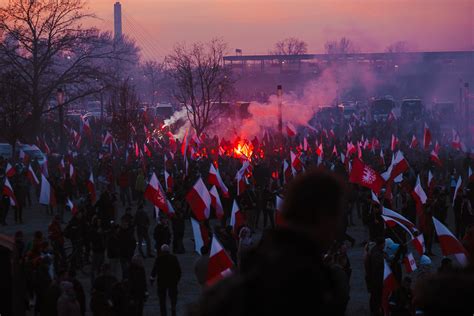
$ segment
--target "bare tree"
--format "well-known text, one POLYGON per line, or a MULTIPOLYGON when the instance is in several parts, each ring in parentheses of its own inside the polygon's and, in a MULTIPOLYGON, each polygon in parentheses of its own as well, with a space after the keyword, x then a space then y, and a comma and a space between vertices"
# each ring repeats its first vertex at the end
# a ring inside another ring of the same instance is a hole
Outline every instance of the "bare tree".
POLYGON ((405 41, 398 41, 391 44, 386 48, 386 52, 395 54, 399 53, 403 53, 408 51, 408 43, 405 41))
POLYGON ((109 33, 101 33, 95 28, 82 28, 81 23, 84 19, 94 17, 84 10, 84 0, 9 0, 8 4, 0 9, 0 68, 16 72, 27 88, 25 94, 30 102, 32 109, 32 117, 33 131, 38 132, 41 116, 48 111, 53 111, 55 107, 48 107, 54 93, 60 87, 67 92, 67 97, 64 106, 81 98, 98 92, 104 87, 97 82, 109 73, 110 68, 106 67, 106 60, 113 59, 121 59, 124 63, 128 60, 130 46, 123 43, 115 43, 109 33))
POLYGON ((274 49, 273 54, 278 55, 299 55, 306 54, 307 52, 307 43, 304 41, 294 37, 290 37, 279 41, 274 45, 274 49))
POLYGON ((31 105, 26 97, 25 92, 27 88, 17 74, 13 72, 6 72, 1 74, 0 87, 0 134, 2 138, 12 145, 13 153, 15 152, 15 145, 17 140, 21 140, 24 134, 25 128, 31 120, 31 105))
POLYGON ((356 49, 354 43, 349 39, 345 37, 343 37, 338 41, 327 41, 325 44, 325 50, 327 54, 346 54, 355 53, 356 49))
POLYGON ((182 44, 175 46, 173 53, 166 57, 166 64, 170 75, 173 80, 175 85, 173 94, 177 101, 186 108, 189 121, 199 135, 207 129, 224 111, 221 106, 221 102, 223 98, 231 93, 233 85, 229 70, 223 66, 223 58, 227 48, 226 43, 219 39, 214 39, 207 43, 195 43, 189 48, 182 44))
POLYGON ((136 93, 135 88, 130 82, 130 77, 120 83, 115 94, 113 94, 109 101, 109 107, 116 109, 113 113, 112 130, 113 134, 124 143, 129 141, 130 128, 133 126, 139 126, 141 122, 139 121, 141 116, 139 112, 140 106, 140 101, 136 93))

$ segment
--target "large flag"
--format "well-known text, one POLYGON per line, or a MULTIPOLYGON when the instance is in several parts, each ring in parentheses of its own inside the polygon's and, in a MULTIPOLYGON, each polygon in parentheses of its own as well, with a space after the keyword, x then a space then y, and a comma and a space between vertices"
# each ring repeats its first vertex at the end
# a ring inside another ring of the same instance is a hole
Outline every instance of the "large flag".
POLYGON ((53 188, 52 188, 50 184, 44 175, 42 175, 41 186, 39 202, 44 205, 56 206, 56 201, 53 188))
POLYGON ((454 255, 458 261, 462 266, 466 266, 468 264, 467 253, 466 249, 463 246, 459 240, 457 240, 455 236, 451 233, 447 227, 434 217, 432 217, 436 233, 438 237, 443 256, 454 255))
POLYGON ((201 251, 201 247, 209 244, 209 236, 207 228, 202 224, 197 221, 193 218, 191 218, 192 229, 193 231, 193 235, 195 246, 195 250, 198 254, 202 255, 201 251))
POLYGON ((229 256, 225 251, 220 243, 215 236, 213 236, 209 258, 206 284, 209 286, 232 273, 233 262, 229 256))
POLYGON ((157 207, 168 215, 170 216, 174 215, 174 211, 171 205, 167 199, 164 191, 155 173, 153 173, 147 186, 144 193, 144 197, 149 201, 156 207, 157 207))
POLYGON ((215 168, 213 163, 211 163, 208 178, 208 183, 215 186, 220 189, 223 194, 224 197, 228 198, 229 196, 229 191, 221 177, 220 174, 219 170, 215 168))
POLYGON ((203 181, 202 178, 199 178, 193 187, 186 196, 186 199, 190 206, 193 213, 198 221, 203 221, 209 218, 210 214, 211 201, 211 197, 208 190, 203 181))
POLYGON ((389 299, 391 295, 396 288, 397 286, 395 277, 386 261, 384 259, 384 270, 383 281, 382 302, 382 307, 384 311, 384 315, 390 315, 389 303, 389 299))
POLYGON ((424 150, 428 150, 432 140, 431 133, 429 129, 427 124, 425 123, 424 127, 423 144, 423 148, 424 150))
POLYGON ((378 194, 384 184, 384 180, 377 172, 367 165, 363 164, 357 157, 353 161, 352 170, 350 176, 349 181, 371 189, 373 191, 378 194))
POLYGON ((385 171, 382 175, 385 181, 390 182, 395 180, 397 183, 402 181, 402 179, 398 179, 398 178, 402 178, 402 174, 409 169, 408 161, 405 158, 402 152, 398 151, 393 158, 391 163, 389 167, 386 172, 385 171))
POLYGON ((234 199, 233 203, 230 224, 233 228, 234 233, 238 234, 239 229, 243 226, 245 221, 244 216, 239 207, 236 201, 234 199))
POLYGON ((92 205, 93 204, 95 204, 96 200, 96 190, 95 186, 94 177, 92 172, 91 170, 90 176, 86 183, 86 186, 88 191, 90 195, 92 205))
POLYGON ((10 200, 10 204, 13 206, 15 206, 17 205, 17 201, 12 187, 7 177, 5 180, 3 187, 2 193, 7 196, 8 196, 10 200))
POLYGON ((210 191, 211 201, 211 205, 214 209, 216 213, 216 217, 219 219, 221 219, 224 215, 223 208, 216 186, 213 186, 210 191))

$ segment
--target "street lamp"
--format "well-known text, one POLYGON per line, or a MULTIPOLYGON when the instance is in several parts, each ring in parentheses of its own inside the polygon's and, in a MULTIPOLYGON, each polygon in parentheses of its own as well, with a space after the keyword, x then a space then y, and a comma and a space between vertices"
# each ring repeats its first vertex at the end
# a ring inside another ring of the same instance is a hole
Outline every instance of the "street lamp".
POLYGON ((282 85, 278 85, 277 88, 278 106, 278 129, 281 136, 282 134, 282 128, 283 130, 282 121, 282 85))
POLYGON ((60 152, 64 154, 64 143, 65 145, 64 138, 64 132, 63 128, 64 122, 64 116, 63 107, 65 94, 63 90, 60 88, 58 88, 56 96, 57 100, 59 116, 59 125, 60 145, 60 152))

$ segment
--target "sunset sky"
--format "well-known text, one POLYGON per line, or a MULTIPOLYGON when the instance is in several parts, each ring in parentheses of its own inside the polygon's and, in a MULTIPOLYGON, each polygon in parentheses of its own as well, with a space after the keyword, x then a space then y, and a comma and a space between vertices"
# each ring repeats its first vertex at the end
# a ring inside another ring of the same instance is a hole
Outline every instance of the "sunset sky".
MULTIPOLYGON (((382 51, 391 43, 400 40, 407 41, 411 50, 425 51, 446 50, 467 50, 474 49, 474 0, 122 0, 125 33, 135 39, 143 48, 143 53, 147 59, 153 56, 162 57, 167 54, 176 42, 206 41, 214 37, 221 37, 229 43, 229 52, 233 53, 235 48, 241 48, 244 54, 267 54, 277 40, 293 35, 304 40, 309 44, 309 52, 322 52, 326 41, 346 36, 354 41, 359 50, 371 52, 382 51)), ((116 0, 89 0, 87 7, 101 19, 93 22, 99 28, 112 30, 113 24, 113 5, 116 0)), ((0 0, 2 4, 8 0, 0 0)))

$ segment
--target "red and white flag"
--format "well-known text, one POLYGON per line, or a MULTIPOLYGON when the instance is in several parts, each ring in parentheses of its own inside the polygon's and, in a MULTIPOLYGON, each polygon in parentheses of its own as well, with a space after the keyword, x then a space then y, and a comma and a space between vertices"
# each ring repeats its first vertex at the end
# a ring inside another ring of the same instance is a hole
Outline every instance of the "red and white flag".
POLYGON ((403 261, 404 261, 405 269, 407 273, 411 273, 415 271, 417 268, 416 261, 414 258, 412 253, 411 252, 407 254, 406 255, 403 261))
POLYGON ((297 132, 296 128, 295 127, 292 123, 288 122, 286 126, 287 134, 289 137, 293 137, 296 136, 297 132))
POLYGON ((52 188, 50 184, 44 175, 42 175, 41 186, 40 194, 39 203, 45 205, 56 206, 56 201, 53 188, 52 188))
POLYGON ((287 160, 284 160, 283 163, 283 183, 285 184, 289 182, 292 178, 293 174, 292 171, 292 167, 288 164, 287 160))
POLYGON ((202 246, 207 245, 208 245, 209 241, 209 237, 207 228, 193 218, 191 218, 192 229, 193 231, 193 235, 195 246, 195 250, 198 254, 202 255, 201 250, 202 246))
POLYGON ((412 138, 411 142, 409 147, 412 149, 414 149, 418 147, 418 141, 415 135, 413 135, 412 138))
POLYGON ((298 155, 297 155, 290 150, 290 156, 291 166, 297 171, 301 171, 302 169, 302 163, 298 155))
POLYGON ((308 151, 308 142, 305 136, 303 139, 303 149, 305 152, 308 151))
POLYGON ((220 174, 219 169, 215 168, 213 163, 211 163, 208 178, 208 183, 215 186, 220 189, 223 194, 224 197, 227 198, 229 197, 229 191, 221 177, 220 174))
POLYGON ((459 150, 459 151, 463 150, 463 146, 464 147, 460 139, 460 137, 457 131, 453 129, 452 131, 453 137, 451 145, 455 150, 459 150))
POLYGON ((462 266, 466 266, 468 263, 468 258, 466 250, 458 239, 451 233, 447 227, 434 217, 432 217, 436 233, 438 237, 443 256, 454 255, 458 261, 462 266))
POLYGON ((429 129, 427 124, 425 123, 424 127, 423 144, 423 148, 424 150, 428 150, 430 145, 431 145, 432 139, 431 133, 429 129))
POLYGON ((248 184, 246 175, 245 174, 247 170, 250 166, 249 162, 247 160, 245 161, 244 161, 242 166, 238 171, 235 178, 237 182, 237 196, 240 196, 246 189, 248 184))
POLYGON ((416 184, 412 193, 412 197, 413 197, 416 203, 417 212, 419 216, 422 216, 423 212, 422 205, 426 204, 427 198, 427 196, 423 188, 422 188, 420 179, 419 174, 417 178, 416 184))
POLYGON ((174 216, 174 210, 171 205, 167 199, 164 191, 155 173, 153 173, 147 186, 144 193, 144 198, 151 202, 154 206, 158 208, 169 216, 174 216))
POLYGON ((365 187, 372 189, 376 193, 378 194, 384 184, 384 179, 377 172, 367 165, 363 163, 356 157, 353 162, 352 169, 350 175, 349 182, 358 184, 365 187))
POLYGON ((398 144, 399 144, 399 142, 398 138, 394 135, 392 133, 391 144, 391 151, 394 152, 395 152, 396 149, 398 144))
POLYGON ((434 189, 435 185, 435 181, 432 172, 431 174, 431 170, 429 170, 428 177, 428 185, 429 191, 432 191, 434 189))
POLYGON ((17 205, 17 201, 12 187, 7 177, 5 180, 3 187, 2 193, 7 196, 9 197, 11 206, 15 206, 17 205))
POLYGON ((33 170, 31 165, 29 165, 26 173, 27 177, 31 183, 31 184, 35 185, 39 185, 40 183, 34 171, 33 170))
POLYGON ((216 186, 213 186, 209 192, 211 197, 211 205, 214 209, 216 213, 216 217, 219 219, 221 219, 224 215, 223 208, 216 186))
POLYGON ((94 205, 96 202, 96 190, 95 186, 94 177, 92 171, 91 172, 89 178, 86 183, 86 186, 89 193, 90 194, 91 202, 94 205))
POLYGON ((316 154, 320 157, 323 156, 324 153, 322 144, 321 142, 316 150, 316 154))
MULTIPOLYGON (((409 169, 409 165, 402 152, 398 151, 395 155, 395 156, 392 160, 391 164, 388 169, 382 176, 386 181, 390 181, 394 180, 399 176, 409 169)), ((403 179, 399 179, 401 180, 395 182, 399 182, 403 179)))
POLYGON ((76 205, 68 198, 67 201, 66 205, 68 206, 71 212, 72 216, 75 216, 77 214, 78 210, 76 205))
POLYGON ((144 151, 147 156, 150 157, 152 156, 152 154, 150 150, 146 144, 144 142, 143 147, 144 145, 144 151))
POLYGON ((13 166, 9 163, 8 162, 6 168, 5 173, 8 178, 9 178, 13 177, 16 173, 16 169, 12 167, 13 166))
POLYGON ((82 131, 90 140, 92 136, 92 133, 90 125, 87 117, 85 117, 81 116, 82 124, 82 131))
POLYGON ((437 152, 434 150, 432 150, 430 154, 430 160, 434 162, 436 164, 441 167, 442 165, 442 163, 439 157, 437 152))
POLYGON ((335 144, 333 147, 332 153, 333 157, 337 157, 338 156, 338 152, 335 144))
POLYGON ((206 285, 210 286, 214 284, 218 281, 225 277, 230 275, 232 272, 233 263, 231 259, 215 236, 213 236, 212 241, 208 264, 208 268, 206 281, 206 285))
POLYGON ((103 139, 102 144, 104 146, 111 145, 113 141, 113 139, 112 134, 108 131, 107 130, 106 134, 103 139))
POLYGON ((389 299, 391 295, 397 287, 396 281, 395 277, 385 259, 384 261, 384 274, 383 281, 382 302, 382 307, 384 311, 384 315, 390 315, 389 303, 389 299))
POLYGON ((199 178, 191 190, 186 194, 186 200, 189 204, 193 213, 198 221, 203 221, 209 218, 210 214, 211 201, 211 197, 208 190, 203 181, 202 178, 199 178))
POLYGON ((244 225, 245 221, 245 220, 244 216, 239 207, 236 201, 234 199, 233 203, 230 224, 233 228, 234 233, 237 234, 240 228, 244 225))

